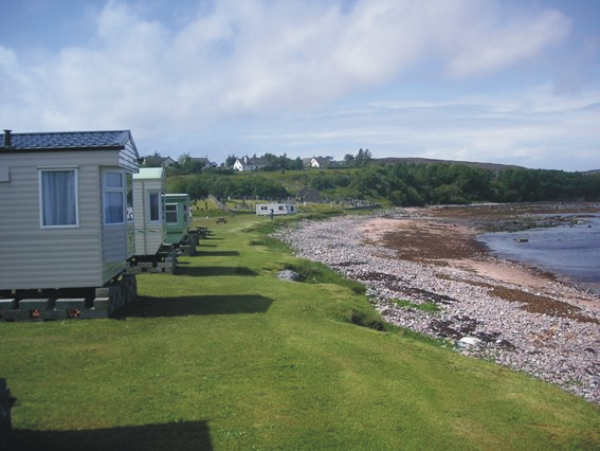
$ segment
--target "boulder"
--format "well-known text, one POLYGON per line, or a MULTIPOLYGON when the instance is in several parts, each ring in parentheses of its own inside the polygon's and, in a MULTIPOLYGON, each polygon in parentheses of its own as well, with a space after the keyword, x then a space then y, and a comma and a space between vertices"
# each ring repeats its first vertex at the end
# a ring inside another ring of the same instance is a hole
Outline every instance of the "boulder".
POLYGON ((466 336, 457 341, 457 346, 460 348, 469 348, 478 347, 482 345, 483 341, 478 338, 471 336, 466 336))
POLYGON ((278 278, 282 280, 295 281, 301 280, 299 274, 291 270, 283 270, 278 273, 278 278))

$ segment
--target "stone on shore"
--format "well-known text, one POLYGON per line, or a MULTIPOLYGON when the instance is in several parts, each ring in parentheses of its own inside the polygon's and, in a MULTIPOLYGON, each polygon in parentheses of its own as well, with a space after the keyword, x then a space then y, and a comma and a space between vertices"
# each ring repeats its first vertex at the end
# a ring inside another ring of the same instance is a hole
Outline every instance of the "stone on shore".
POLYGON ((283 270, 278 273, 278 278, 282 280, 292 281, 296 281, 300 280, 300 275, 297 273, 291 270, 283 270))

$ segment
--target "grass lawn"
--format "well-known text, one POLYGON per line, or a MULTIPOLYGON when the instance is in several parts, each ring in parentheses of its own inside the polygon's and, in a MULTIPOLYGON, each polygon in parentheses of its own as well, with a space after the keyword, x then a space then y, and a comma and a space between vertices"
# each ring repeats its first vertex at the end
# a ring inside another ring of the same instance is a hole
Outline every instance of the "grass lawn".
POLYGON ((178 275, 146 274, 138 276, 140 300, 119 319, 33 323, 0 323, 0 377, 5 377, 18 402, 12 413, 16 436, 23 448, 48 449, 283 449, 600 449, 600 409, 555 387, 490 363, 464 357, 434 342, 389 326, 383 332, 351 323, 355 317, 378 320, 360 289, 320 267, 298 259, 257 231, 246 231, 253 223, 269 220, 247 215, 229 218, 227 225, 209 225, 216 235, 199 243, 200 256, 181 258, 178 275), (277 271, 286 267, 301 268, 305 282, 278 281, 277 271))

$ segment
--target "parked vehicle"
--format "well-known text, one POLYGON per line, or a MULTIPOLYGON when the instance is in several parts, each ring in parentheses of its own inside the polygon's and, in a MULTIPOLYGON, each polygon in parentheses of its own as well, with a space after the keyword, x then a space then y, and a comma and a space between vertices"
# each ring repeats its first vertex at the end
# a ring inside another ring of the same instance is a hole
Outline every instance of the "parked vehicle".
POLYGON ((295 204, 287 203, 265 203, 261 204, 256 204, 256 215, 266 215, 264 216, 273 215, 284 215, 293 214, 297 213, 297 208, 295 204))

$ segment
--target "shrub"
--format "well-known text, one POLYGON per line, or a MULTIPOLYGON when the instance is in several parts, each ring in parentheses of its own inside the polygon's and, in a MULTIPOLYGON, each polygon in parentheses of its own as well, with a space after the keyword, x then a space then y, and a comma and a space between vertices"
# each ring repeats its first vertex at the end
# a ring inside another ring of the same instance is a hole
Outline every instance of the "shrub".
POLYGON ((337 273, 326 266, 320 263, 300 259, 293 263, 285 264, 285 269, 291 270, 299 274, 300 279, 298 280, 308 283, 327 283, 334 284, 348 288, 357 294, 364 294, 366 291, 366 287, 362 284, 358 282, 344 278, 343 276, 337 273))
POLYGON ((379 331, 386 331, 388 328, 388 324, 379 316, 377 312, 373 311, 366 312, 361 310, 354 309, 349 312, 349 321, 352 323, 363 327, 367 327, 379 331))

